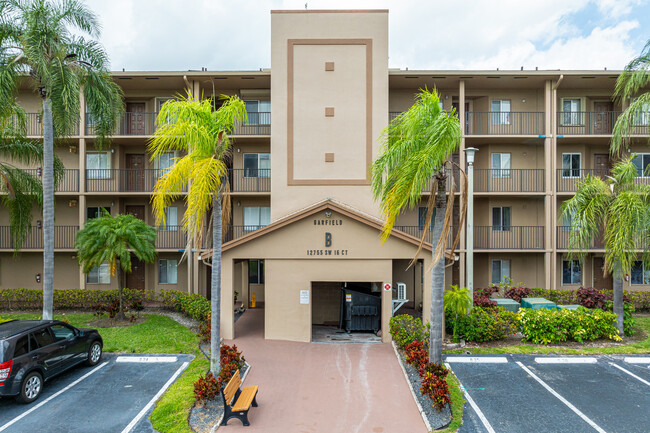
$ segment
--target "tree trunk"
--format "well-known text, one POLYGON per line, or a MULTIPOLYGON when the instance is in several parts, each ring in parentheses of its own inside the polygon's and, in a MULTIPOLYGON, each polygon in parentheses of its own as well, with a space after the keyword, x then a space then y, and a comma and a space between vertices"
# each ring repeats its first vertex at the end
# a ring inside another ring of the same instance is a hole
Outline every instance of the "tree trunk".
MULTIPOLYGON (((442 364, 443 313, 443 301, 445 264, 444 255, 433 267, 431 273, 432 278, 431 297, 430 320, 429 361, 435 363, 442 364)), ((432 257, 435 257, 436 247, 441 237, 444 223, 447 200, 446 195, 446 177, 437 177, 438 186, 435 204, 436 213, 432 233, 432 257)))
POLYGON ((121 261, 117 260, 117 267, 116 271, 118 282, 118 289, 119 307, 118 312, 116 318, 119 320, 126 320, 126 317, 124 313, 123 302, 123 275, 121 265, 121 261))
POLYGON ((221 199, 218 192, 213 199, 213 216, 212 253, 211 286, 211 343, 210 370, 216 377, 219 373, 220 369, 220 342, 221 338, 220 333, 221 297, 221 256, 222 234, 222 218, 221 199))
POLYGON ((617 316, 617 327, 620 337, 624 337, 624 317, 623 294, 623 278, 621 273, 615 272, 613 278, 613 311, 617 316))
POLYGON ((43 100, 43 165, 42 174, 43 196, 43 219, 42 223, 44 252, 43 253, 43 320, 49 320, 53 318, 53 284, 54 262, 54 185, 53 162, 53 122, 51 108, 51 101, 48 97, 43 100))

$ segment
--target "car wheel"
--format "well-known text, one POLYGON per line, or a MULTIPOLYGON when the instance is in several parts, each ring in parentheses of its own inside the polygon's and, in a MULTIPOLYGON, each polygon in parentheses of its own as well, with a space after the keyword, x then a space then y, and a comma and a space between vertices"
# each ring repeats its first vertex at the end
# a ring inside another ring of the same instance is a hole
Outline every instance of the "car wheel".
POLYGON ((25 378, 22 383, 21 392, 19 398, 22 402, 27 404, 32 402, 36 400, 39 396, 42 390, 43 383, 43 379, 40 373, 36 372, 30 372, 25 378))
POLYGON ((87 363, 92 366, 98 364, 101 359, 102 355, 102 347, 100 343, 96 341, 92 343, 89 349, 88 354, 88 359, 87 363))

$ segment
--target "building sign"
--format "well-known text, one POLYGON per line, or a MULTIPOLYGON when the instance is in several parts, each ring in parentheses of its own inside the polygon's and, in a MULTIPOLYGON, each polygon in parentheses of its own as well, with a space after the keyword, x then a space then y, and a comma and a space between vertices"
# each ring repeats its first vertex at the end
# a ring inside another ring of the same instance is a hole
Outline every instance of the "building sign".
POLYGON ((308 305, 309 303, 310 293, 309 295, 309 290, 300 290, 300 304, 304 305, 308 305))
POLYGON ((329 219, 315 219, 313 220, 314 224, 320 226, 320 225, 341 226, 344 220, 340 219, 331 219, 327 218, 329 219))
MULTIPOLYGON (((334 244, 333 233, 329 232, 324 232, 324 249, 309 249, 305 252, 307 256, 348 256, 348 249, 330 249, 334 244)), ((314 226, 340 226, 344 223, 342 219, 330 219, 331 214, 325 219, 314 219, 313 222, 314 226)))

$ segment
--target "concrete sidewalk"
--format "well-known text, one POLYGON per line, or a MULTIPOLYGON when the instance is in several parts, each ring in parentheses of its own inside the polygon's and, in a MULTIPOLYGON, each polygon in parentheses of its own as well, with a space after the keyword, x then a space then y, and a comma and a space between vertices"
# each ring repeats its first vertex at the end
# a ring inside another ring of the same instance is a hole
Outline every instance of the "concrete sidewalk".
POLYGON ((244 385, 259 385, 258 406, 249 412, 250 427, 244 427, 237 419, 232 419, 227 426, 220 427, 219 431, 227 432, 244 430, 248 432, 285 433, 297 432, 301 433, 340 432, 360 433, 427 432, 391 346, 387 344, 324 344, 263 340, 264 309, 253 309, 246 312, 236 323, 236 339, 223 342, 230 345, 235 343, 252 367, 244 385))

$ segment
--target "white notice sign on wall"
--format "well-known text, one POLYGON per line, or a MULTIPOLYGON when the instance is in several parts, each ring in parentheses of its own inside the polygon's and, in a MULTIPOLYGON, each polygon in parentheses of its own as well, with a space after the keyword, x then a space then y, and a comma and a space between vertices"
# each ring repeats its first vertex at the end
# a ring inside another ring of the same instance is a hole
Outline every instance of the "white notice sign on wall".
POLYGON ((309 290, 300 290, 300 304, 303 304, 308 305, 310 296, 309 294, 309 290))

